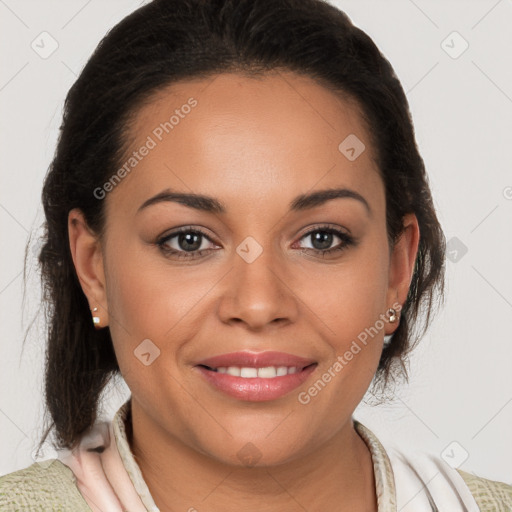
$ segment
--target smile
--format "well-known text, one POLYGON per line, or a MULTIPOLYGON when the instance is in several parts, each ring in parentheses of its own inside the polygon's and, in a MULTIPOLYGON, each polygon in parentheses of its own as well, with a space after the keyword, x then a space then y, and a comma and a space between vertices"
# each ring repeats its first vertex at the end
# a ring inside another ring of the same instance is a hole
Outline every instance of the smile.
POLYGON ((214 390, 230 396, 239 400, 259 402, 273 400, 283 397, 304 383, 319 364, 311 360, 285 353, 271 352, 252 353, 248 352, 238 352, 213 357, 199 362, 194 367, 214 390))

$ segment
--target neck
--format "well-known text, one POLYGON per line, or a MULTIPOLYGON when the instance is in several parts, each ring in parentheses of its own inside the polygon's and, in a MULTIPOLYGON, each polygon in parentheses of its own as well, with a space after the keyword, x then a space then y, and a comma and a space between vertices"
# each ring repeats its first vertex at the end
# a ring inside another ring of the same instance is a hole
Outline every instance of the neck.
POLYGON ((253 467, 244 467, 229 465, 194 450, 171 435, 147 422, 136 406, 132 411, 127 431, 128 441, 155 503, 162 512, 174 510, 221 512, 248 511, 269 512, 277 510, 284 512, 303 510, 330 510, 358 512, 377 512, 373 466, 370 452, 350 421, 332 438, 307 456, 277 466, 253 467))

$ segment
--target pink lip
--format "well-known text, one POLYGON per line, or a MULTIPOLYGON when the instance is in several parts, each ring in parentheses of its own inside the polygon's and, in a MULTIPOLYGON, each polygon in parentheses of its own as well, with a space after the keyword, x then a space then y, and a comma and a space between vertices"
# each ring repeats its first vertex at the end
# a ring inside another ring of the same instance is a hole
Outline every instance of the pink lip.
POLYGON ((306 380, 317 367, 314 361, 285 353, 268 351, 258 353, 240 352, 225 354, 202 360, 196 367, 209 383, 217 389, 237 399, 256 402, 274 400, 280 398, 299 386, 306 380), (251 367, 282 366, 295 367, 299 369, 297 373, 271 378, 243 378, 217 372, 207 368, 230 367, 228 366, 251 367))
POLYGON ((239 352, 228 353, 216 356, 200 361, 195 364, 206 366, 213 368, 234 366, 245 367, 285 366, 303 368, 315 362, 314 360, 304 358, 287 353, 271 351, 259 352, 254 352, 243 351, 239 352))

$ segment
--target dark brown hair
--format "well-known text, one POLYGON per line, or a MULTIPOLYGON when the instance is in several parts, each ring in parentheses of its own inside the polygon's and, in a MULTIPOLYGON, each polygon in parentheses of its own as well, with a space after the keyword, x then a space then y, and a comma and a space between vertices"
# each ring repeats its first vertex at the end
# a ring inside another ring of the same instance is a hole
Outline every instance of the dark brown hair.
POLYGON ((44 183, 42 199, 46 219, 44 241, 39 256, 42 275, 43 299, 48 325, 45 371, 45 402, 51 421, 39 446, 55 428, 55 447, 72 449, 96 421, 102 391, 119 370, 108 328, 95 330, 88 303, 77 278, 70 251, 67 227, 68 212, 75 207, 81 209, 90 227, 101 237, 105 224, 105 203, 92 193, 112 176, 120 164, 128 125, 137 108, 162 88, 189 78, 204 78, 223 72, 234 72, 252 75, 274 70, 288 70, 313 78, 323 85, 356 102, 368 126, 386 193, 387 232, 391 248, 402 233, 404 214, 412 212, 418 217, 420 231, 420 244, 408 297, 401 311, 399 326, 382 353, 374 383, 382 388, 406 375, 405 357, 427 329, 436 301, 443 294, 445 240, 434 209, 423 161, 418 151, 406 96, 391 66, 367 34, 355 27, 344 13, 321 0, 155 0, 128 15, 103 38, 67 95, 57 148, 44 183))

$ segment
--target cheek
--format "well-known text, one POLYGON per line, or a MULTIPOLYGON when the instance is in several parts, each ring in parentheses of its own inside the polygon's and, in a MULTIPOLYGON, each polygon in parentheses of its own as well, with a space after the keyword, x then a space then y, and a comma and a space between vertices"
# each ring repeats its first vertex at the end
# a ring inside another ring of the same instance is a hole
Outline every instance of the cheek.
MULTIPOLYGON (((324 326, 322 330, 327 335, 336 351, 343 350, 346 344, 357 338, 359 334, 376 323, 387 308, 386 301, 388 282, 388 263, 387 249, 379 243, 372 243, 368 241, 366 247, 362 247, 347 256, 343 263, 327 272, 319 268, 304 274, 302 295, 307 298, 307 304, 316 316, 320 318, 324 326), (382 249, 373 249, 373 245, 382 247, 382 249)), ((381 322, 377 325, 382 328, 381 322)))
POLYGON ((380 270, 374 265, 372 272, 366 265, 363 273, 353 267, 348 274, 339 276, 338 286, 334 291, 335 283, 331 281, 331 292, 318 295, 318 304, 322 304, 322 319, 328 327, 323 329, 325 333, 324 340, 329 344, 329 355, 318 369, 316 378, 298 397, 299 403, 313 411, 330 411, 326 417, 318 414, 311 418, 312 429, 318 417, 322 417, 322 425, 317 427, 327 433, 335 431, 339 426, 341 420, 347 417, 360 403, 374 376, 381 356, 385 324, 380 315, 385 312, 384 306, 386 286, 380 270))
POLYGON ((112 239, 112 250, 108 261, 107 286, 109 310, 115 317, 115 321, 132 336, 155 337, 160 338, 162 334, 172 328, 175 322, 187 312, 198 299, 204 287, 199 279, 194 278, 197 274, 188 270, 182 271, 178 266, 167 265, 165 258, 155 247, 149 246, 136 239, 132 233, 127 233, 126 239, 133 238, 123 245, 121 236, 112 239))
POLYGON ((107 290, 109 314, 109 324, 119 365, 127 371, 134 366, 139 367, 141 362, 136 359, 141 343, 146 343, 158 355, 160 364, 164 364, 170 368, 175 366, 181 353, 181 349, 194 335, 201 323, 199 318, 205 297, 218 280, 211 270, 199 266, 181 269, 177 266, 168 265, 163 256, 159 256, 157 251, 147 248, 123 248, 120 244, 116 244, 107 267, 107 290))

